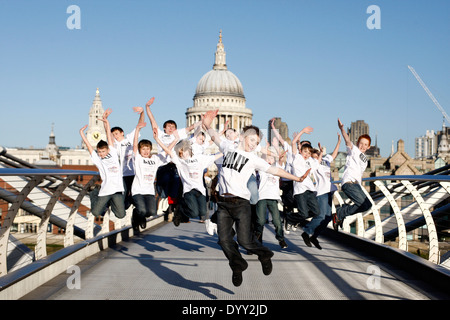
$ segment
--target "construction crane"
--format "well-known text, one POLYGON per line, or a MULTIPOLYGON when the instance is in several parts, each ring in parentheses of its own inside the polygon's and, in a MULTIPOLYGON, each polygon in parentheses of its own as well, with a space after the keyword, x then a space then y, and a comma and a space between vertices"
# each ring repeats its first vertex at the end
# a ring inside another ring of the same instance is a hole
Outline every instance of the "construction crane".
POLYGON ((436 99, 416 72, 412 67, 408 65, 408 67, 412 73, 426 92, 433 102, 437 107, 442 114, 443 116, 450 125, 450 119, 446 112, 445 111, 436 99))

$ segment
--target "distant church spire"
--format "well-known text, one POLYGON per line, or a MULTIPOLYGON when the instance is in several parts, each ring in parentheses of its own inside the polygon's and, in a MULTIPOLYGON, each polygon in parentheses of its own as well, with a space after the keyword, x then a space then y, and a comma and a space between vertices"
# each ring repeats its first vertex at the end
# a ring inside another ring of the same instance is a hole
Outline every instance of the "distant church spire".
POLYGON ((222 30, 220 30, 219 39, 219 40, 215 54, 215 63, 213 67, 214 70, 227 70, 226 59, 226 54, 224 48, 224 46, 222 40, 222 30))

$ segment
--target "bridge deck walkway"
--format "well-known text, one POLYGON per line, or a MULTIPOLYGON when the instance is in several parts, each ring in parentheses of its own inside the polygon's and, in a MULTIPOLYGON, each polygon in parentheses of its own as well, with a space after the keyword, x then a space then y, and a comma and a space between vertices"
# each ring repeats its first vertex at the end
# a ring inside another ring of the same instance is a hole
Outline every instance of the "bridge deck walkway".
POLYGON ((243 257, 249 262, 249 267, 243 274, 243 284, 239 287, 233 286, 228 262, 217 243, 217 235, 211 236, 206 233, 205 225, 196 220, 191 220, 191 223, 183 223, 178 227, 166 222, 145 231, 97 254, 80 263, 81 277, 80 288, 71 289, 66 285, 71 273, 62 274, 22 298, 24 300, 201 300, 209 299, 230 300, 378 300, 416 299, 425 300, 432 298, 425 290, 418 289, 417 283, 397 270, 393 270, 389 265, 381 264, 364 253, 355 251, 324 237, 320 239, 323 250, 308 246, 303 243, 300 229, 285 236, 288 249, 281 249, 274 235, 273 224, 267 224, 264 233, 264 244, 274 251, 272 275, 264 276, 256 255, 248 255, 242 250, 243 257), (381 270, 380 277, 376 278, 373 270, 381 270))

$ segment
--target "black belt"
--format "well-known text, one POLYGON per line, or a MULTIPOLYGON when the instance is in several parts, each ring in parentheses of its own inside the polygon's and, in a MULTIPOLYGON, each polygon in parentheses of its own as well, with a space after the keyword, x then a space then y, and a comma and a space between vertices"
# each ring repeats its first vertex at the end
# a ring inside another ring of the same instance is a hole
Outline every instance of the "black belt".
POLYGON ((220 196, 218 198, 220 203, 221 202, 228 202, 235 203, 241 201, 246 199, 244 199, 236 196, 232 196, 226 197, 220 196))

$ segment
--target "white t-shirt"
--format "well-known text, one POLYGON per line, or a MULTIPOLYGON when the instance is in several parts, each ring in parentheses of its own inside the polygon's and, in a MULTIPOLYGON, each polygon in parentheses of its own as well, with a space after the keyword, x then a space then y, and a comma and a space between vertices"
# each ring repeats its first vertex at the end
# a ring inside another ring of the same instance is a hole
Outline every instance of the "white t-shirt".
MULTIPOLYGON (((292 165, 293 159, 292 146, 288 143, 285 141, 283 145, 284 150, 287 151, 285 157, 286 155, 286 160, 284 166, 284 170, 288 172, 288 173, 292 173, 292 165)), ((281 179, 281 180, 286 181, 291 181, 290 179, 282 178, 281 179)))
POLYGON ((303 176, 310 167, 311 169, 310 174, 301 182, 294 181, 294 195, 303 193, 308 190, 311 191, 316 192, 316 189, 312 180, 310 176, 313 169, 310 164, 311 157, 305 160, 303 156, 299 153, 294 155, 292 165, 292 174, 298 177, 303 176))
POLYGON ((157 171, 159 167, 167 163, 166 158, 158 154, 157 155, 153 155, 149 158, 143 158, 138 152, 135 156, 135 169, 136 173, 133 182, 131 190, 132 195, 140 194, 147 195, 155 195, 155 191, 154 184, 156 176, 157 171))
POLYGON ((346 166, 342 178, 342 184, 349 182, 357 182, 361 184, 363 174, 367 166, 367 159, 364 153, 359 150, 357 146, 353 145, 352 144, 352 148, 347 147, 346 166))
MULTIPOLYGON (((281 200, 280 194, 280 190, 279 185, 280 177, 271 174, 266 172, 259 172, 260 179, 258 191, 259 195, 259 200, 269 199, 272 200, 281 200)), ((281 166, 277 164, 271 165, 276 167, 281 168, 281 166)))
POLYGON ((188 140, 191 142, 192 152, 194 155, 199 154, 204 154, 206 149, 208 145, 208 142, 205 141, 203 144, 198 144, 195 137, 193 137, 188 140))
POLYGON ((206 196, 206 192, 205 187, 203 183, 203 175, 206 168, 213 164, 216 156, 212 155, 194 154, 193 156, 187 159, 181 159, 176 155, 171 159, 176 166, 183 184, 183 194, 184 194, 194 189, 196 189, 206 196))
MULTIPOLYGON (((172 134, 167 134, 162 130, 158 127, 158 137, 162 143, 166 146, 168 146, 172 143, 175 138, 176 137, 172 134)), ((179 139, 181 140, 187 138, 187 134, 185 128, 178 130, 179 139)), ((167 156, 164 150, 157 143, 158 152, 164 156, 167 156)), ((170 161, 170 157, 168 157, 168 161, 170 161)))
POLYGON ((323 156, 320 164, 316 159, 311 158, 312 160, 310 163, 313 169, 312 170, 313 174, 316 184, 317 196, 327 193, 336 191, 337 187, 331 181, 331 169, 330 169, 333 158, 331 155, 327 154, 328 155, 323 156))
POLYGON ((219 149, 224 155, 222 165, 219 172, 219 191, 220 195, 227 194, 231 194, 245 199, 250 200, 251 194, 247 186, 248 181, 250 177, 256 170, 260 172, 265 172, 270 168, 270 164, 253 153, 246 152, 234 147, 232 141, 231 143, 224 139, 220 143, 219 149))
POLYGON ((135 174, 134 162, 133 149, 133 144, 135 132, 135 128, 131 133, 127 134, 122 141, 114 140, 114 146, 117 150, 122 168, 123 172, 123 176, 131 176, 135 174))
POLYGON ((93 162, 97 167, 99 171, 102 180, 101 187, 99 192, 99 196, 105 196, 114 194, 118 192, 124 192, 123 177, 118 155, 117 150, 113 147, 110 146, 108 155, 106 157, 102 158, 99 157, 96 151, 91 152, 91 158, 93 162))

